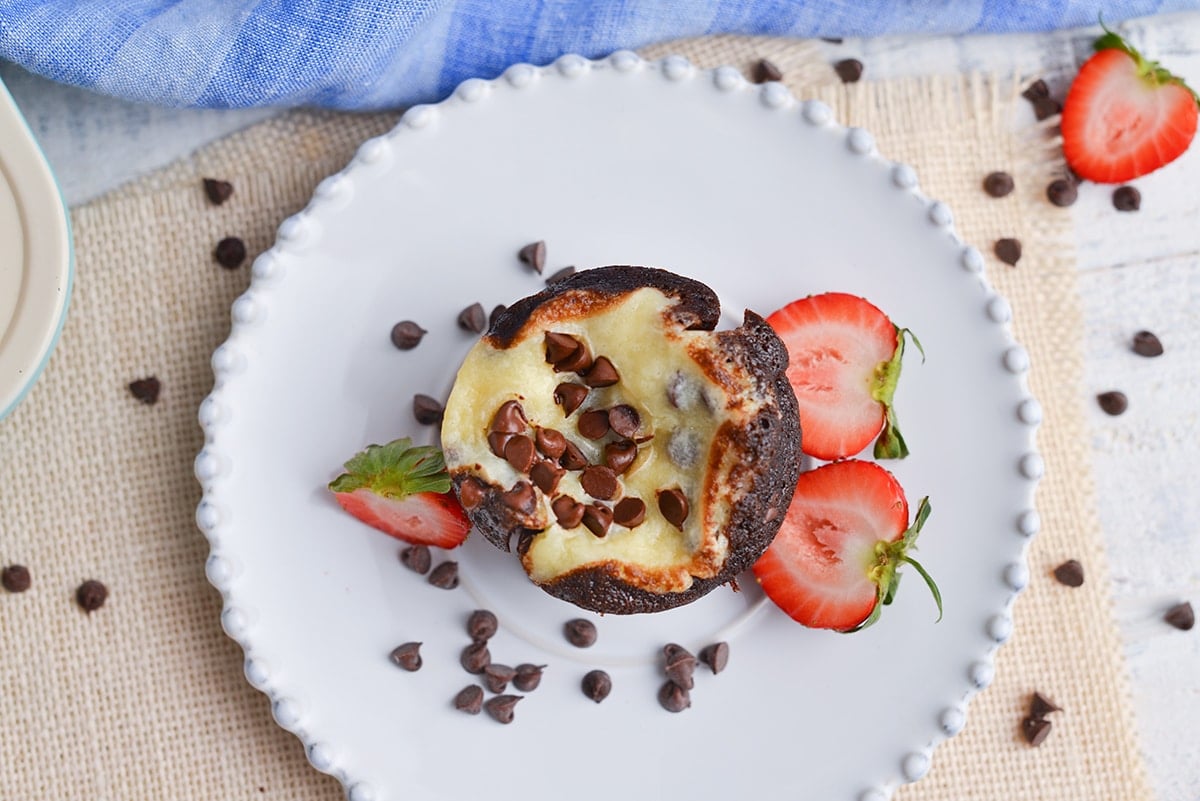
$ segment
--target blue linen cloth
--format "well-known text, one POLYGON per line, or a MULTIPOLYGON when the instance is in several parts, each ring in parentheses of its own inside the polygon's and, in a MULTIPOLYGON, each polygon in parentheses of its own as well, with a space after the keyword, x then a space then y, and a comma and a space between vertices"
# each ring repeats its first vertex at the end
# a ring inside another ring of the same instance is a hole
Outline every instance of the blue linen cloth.
POLYGON ((1109 25, 1127 18, 1200 6, 1200 0, 709 0, 235 0, 0 0, 0 57, 49 78, 128 99, 172 106, 225 107, 303 105, 362 110, 397 107, 440 99, 467 77, 493 77, 514 62, 546 63, 569 51, 592 57, 668 39, 718 33, 764 34, 801 37, 866 37, 892 33, 945 34, 1038 31, 1095 24, 1101 12, 1109 25))

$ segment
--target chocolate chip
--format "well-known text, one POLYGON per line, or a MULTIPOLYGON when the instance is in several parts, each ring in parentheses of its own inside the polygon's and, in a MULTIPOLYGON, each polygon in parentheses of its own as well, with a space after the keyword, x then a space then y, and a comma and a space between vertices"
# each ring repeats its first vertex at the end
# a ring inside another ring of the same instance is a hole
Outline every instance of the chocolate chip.
POLYGON ((581 688, 585 696, 594 702, 599 703, 608 697, 612 689, 612 681, 610 675, 602 670, 596 669, 585 674, 581 682, 581 688))
POLYGON ((544 280, 547 285, 551 285, 560 281, 572 275, 576 272, 576 268, 573 266, 566 266, 556 271, 544 280))
POLYGON ((1133 186, 1127 185, 1116 188, 1112 195, 1112 202, 1114 207, 1119 211, 1137 211, 1140 207, 1141 198, 1139 190, 1133 186))
POLYGON ((21 593, 27 591, 31 585, 31 573, 24 565, 15 564, 4 567, 0 574, 0 586, 10 593, 21 593))
POLYGON ((1034 692, 1031 698, 1029 718, 1039 720, 1044 718, 1047 714, 1062 710, 1056 704, 1039 692, 1034 692))
POLYGON ((617 503, 613 509, 613 522, 627 528, 634 528, 644 522, 646 511, 646 505, 640 498, 626 497, 617 503))
POLYGON ((546 332, 544 336, 545 354, 545 362, 555 364, 573 355, 583 345, 580 341, 570 335, 556 332, 546 332))
POLYGON ((504 446, 504 458, 518 473, 527 473, 532 465, 536 454, 534 442, 530 437, 523 435, 513 435, 504 446))
POLYGON ((484 707, 488 714, 495 720, 503 724, 510 724, 514 717, 514 707, 524 696, 508 695, 498 695, 485 702, 484 707))
POLYGON ((156 402, 160 394, 161 388, 161 383, 157 377, 151 376, 146 378, 135 380, 127 386, 133 397, 145 404, 152 405, 156 402))
POLYGON ((482 333, 485 329, 487 320, 485 311, 480 303, 475 303, 461 310, 457 317, 457 325, 464 330, 476 333, 482 333))
POLYGON ((592 646, 597 640, 597 630, 595 625, 587 619, 576 618, 566 622, 563 627, 564 635, 568 642, 579 648, 586 648, 592 646))
POLYGON ((1050 720, 1027 717, 1022 722, 1022 731, 1026 740, 1030 745, 1035 747, 1040 745, 1048 736, 1052 725, 1050 720))
POLYGON ((474 610, 466 622, 466 631, 473 641, 485 641, 491 638, 498 630, 498 620, 495 614, 488 610, 474 610))
POLYGON ((566 444, 563 455, 559 461, 560 465, 568 470, 581 470, 587 466, 588 462, 585 456, 578 446, 569 441, 566 444))
POLYGON ((489 328, 495 325, 496 320, 502 313, 506 311, 507 306, 503 304, 498 304, 493 308, 488 317, 488 322, 489 328))
POLYGON ((606 356, 598 356, 594 361, 591 367, 583 376, 583 382, 588 386, 594 388, 609 387, 619 382, 619 375, 615 367, 606 356))
POLYGON ((515 400, 510 400, 503 403, 494 415, 489 426, 489 431, 507 433, 523 433, 527 426, 527 419, 520 403, 515 400))
POLYGON ((535 433, 535 443, 538 451, 550 459, 557 459, 562 456, 566 446, 566 439, 562 433, 554 429, 538 428, 535 433))
POLYGON ((447 590, 456 588, 459 582, 458 567, 457 562, 453 561, 443 561, 429 574, 428 581, 433 586, 447 590))
POLYGON ((631 405, 621 404, 611 408, 608 412, 609 424, 612 430, 621 436, 632 439, 636 434, 640 425, 640 415, 631 405))
POLYGON ((478 714, 482 708, 484 694, 482 688, 477 685, 469 685, 461 690, 454 698, 454 705, 456 709, 473 715, 478 714))
POLYGON ((474 477, 468 477, 462 483, 459 488, 459 500, 465 509, 470 510, 479 506, 484 500, 486 489, 482 482, 474 477))
POLYGON ((860 79, 863 73, 864 67, 861 61, 852 58, 838 61, 834 65, 834 69, 837 74, 843 83, 855 83, 860 79))
POLYGON ((1163 619, 1170 625, 1180 630, 1186 631, 1193 628, 1195 621, 1194 610, 1189 602, 1182 602, 1171 607, 1164 615, 1163 619))
POLYGON ((529 266, 539 274, 543 272, 546 256, 546 246, 544 241, 538 241, 523 246, 518 252, 518 259, 523 263, 529 266))
POLYGON ((584 469, 580 478, 580 483, 584 490, 594 498, 602 500, 609 500, 613 498, 619 493, 620 486, 613 469, 603 465, 591 465, 584 469))
POLYGON ((518 482, 511 488, 503 493, 501 497, 503 503, 518 513, 532 514, 536 505, 536 496, 530 483, 522 480, 518 482))
POLYGON ((500 458, 505 458, 505 448, 507 444, 516 434, 500 432, 490 432, 487 436, 489 447, 492 453, 500 458))
POLYGON ((1031 102, 1035 102, 1036 100, 1049 97, 1049 88, 1043 79, 1037 79, 1028 87, 1022 92, 1022 97, 1031 102))
POLYGON ((413 321, 407 320, 395 324, 390 332, 391 341, 396 348, 403 350, 410 350, 416 347, 421 341, 426 331, 413 321))
POLYGON ((1156 335, 1149 331, 1142 330, 1136 333, 1133 338, 1131 347, 1136 354, 1146 357, 1156 357, 1162 355, 1164 350, 1160 340, 1156 335))
POLYGON ((610 429, 609 418, 606 410, 594 409, 582 414, 577 423, 577 429, 580 435, 593 440, 603 438, 610 429))
POLYGON ((424 575, 430 570, 432 558, 430 550, 426 545, 410 545, 400 551, 400 560, 402 564, 411 570, 419 574, 424 575))
POLYGON ((566 529, 573 529, 581 524, 584 513, 584 505, 565 495, 560 495, 552 501, 551 508, 559 525, 566 529))
POLYGON ((539 461, 533 465, 529 472, 532 483, 548 496, 553 494, 566 471, 554 461, 548 459, 539 461))
POLYGON ((687 498, 679 488, 671 488, 657 492, 657 498, 659 509, 664 518, 681 531, 689 512, 689 508, 687 498))
POLYGON ((585 343, 579 341, 579 346, 568 355, 553 363, 555 372, 571 372, 582 373, 588 371, 593 365, 592 353, 585 343))
POLYGON ((603 461, 614 473, 619 474, 626 472, 636 459, 638 451, 635 443, 629 440, 625 440, 606 444, 603 451, 603 461))
POLYGON ((729 647, 727 642, 723 641, 711 644, 702 649, 699 655, 700 661, 707 665, 711 670, 714 675, 724 670, 727 665, 729 657, 729 647))
POLYGON ((586 398, 590 390, 585 386, 573 383, 559 383, 556 388, 553 396, 555 403, 563 407, 564 416, 568 416, 580 407, 586 398))
POLYGON ((234 187, 230 182, 222 180, 209 178, 203 178, 203 187, 208 199, 213 205, 220 206, 233 195, 234 187))
POLYGON ((469 673, 479 675, 491 662, 490 652, 486 641, 475 641, 463 649, 460 655, 460 665, 469 673))
POLYGON ((1048 97, 1036 99, 1033 103, 1033 107, 1036 120, 1041 121, 1060 113, 1062 109, 1061 104, 1056 100, 1048 97))
POLYGON ((668 679, 685 690, 693 689, 694 681, 693 676, 698 660, 685 648, 675 643, 670 643, 663 647, 664 663, 664 672, 668 679))
POLYGON ((407 671, 413 672, 421 668, 423 661, 419 651, 421 644, 420 642, 408 642, 396 647, 389 655, 390 660, 399 667, 407 671))
POLYGON ((1100 407, 1104 412, 1112 416, 1120 415, 1126 411, 1128 406, 1128 400, 1125 394, 1119 391, 1107 391, 1097 395, 1097 400, 1100 407))
POLYGON ((996 241, 994 245, 994 252, 997 258, 1002 262, 1011 266, 1015 266, 1020 259, 1022 254, 1022 247, 1020 241, 1014 238, 1003 238, 996 241))
POLYGON ((438 400, 430 396, 422 394, 415 394, 413 398, 413 414, 418 423, 425 425, 439 424, 444 416, 444 407, 438 400))
POLYGON ((986 176, 983 182, 983 190, 990 196, 994 198, 1001 198, 1006 196, 1012 192, 1014 188, 1014 182, 1011 175, 1002 171, 997 171, 991 173, 986 176))
POLYGON ((672 681, 668 681, 663 684, 658 693, 658 701, 663 708, 672 713, 678 713, 691 706, 689 692, 672 681))
POLYGON ((613 521, 613 510, 601 504, 592 504, 584 507, 583 512, 582 524, 593 534, 598 537, 605 537, 613 521))
POLYGON ((509 666, 493 663, 485 667, 483 673, 483 677, 484 684, 491 693, 502 693, 507 689, 508 683, 516 676, 516 670, 509 666))
POLYGON ((85 612, 90 613, 99 609, 104 605, 108 595, 108 591, 105 585, 98 580, 90 579, 83 582, 76 590, 76 600, 78 604, 85 612))
POLYGON ((515 688, 523 692, 530 692, 534 690, 539 686, 546 665, 536 665, 524 663, 517 666, 516 670, 516 674, 512 681, 515 688))
POLYGON ((214 258, 219 265, 227 269, 236 269, 244 262, 247 254, 245 243, 238 237, 228 237, 219 241, 214 250, 214 258))
POLYGON ((767 59, 763 58, 758 60, 754 65, 751 72, 751 79, 753 83, 760 84, 773 81, 781 81, 783 78, 783 73, 776 65, 767 59))
POLYGON ((1054 205, 1060 207, 1069 207, 1076 202, 1078 195, 1077 183, 1065 178, 1059 178, 1051 182, 1047 187, 1046 193, 1049 201, 1054 205))
POLYGON ((1080 587, 1084 582, 1084 573, 1082 564, 1078 560, 1071 559, 1061 564, 1054 569, 1053 573, 1056 579, 1062 584, 1071 587, 1080 587))

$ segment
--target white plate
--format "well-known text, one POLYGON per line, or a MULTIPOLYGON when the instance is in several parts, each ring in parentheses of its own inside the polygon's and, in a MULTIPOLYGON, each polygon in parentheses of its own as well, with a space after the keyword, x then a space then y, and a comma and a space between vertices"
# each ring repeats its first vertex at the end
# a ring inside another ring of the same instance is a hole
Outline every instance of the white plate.
POLYGON ((877 799, 928 771, 934 745, 962 727, 968 698, 991 679, 993 650, 1011 633, 1011 601, 1027 579, 1024 548, 1038 524, 1031 500, 1041 468, 1033 437, 1040 412, 1025 387, 1026 356, 1007 333, 1008 305, 983 282, 981 256, 954 237, 947 208, 916 193, 914 172, 877 156, 869 133, 835 126, 825 105, 796 102, 780 84, 748 85, 735 70, 700 71, 678 58, 649 63, 624 52, 598 62, 567 56, 548 68, 514 67, 494 82, 468 81, 439 106, 412 108, 393 132, 364 144, 348 169, 322 183, 308 208, 282 225, 277 245, 255 262, 253 286, 233 305, 234 330, 213 357, 217 387, 199 410, 207 441, 195 465, 205 493, 196 517, 213 544, 207 574, 225 596, 224 627, 245 649, 247 678, 272 698, 277 721, 305 741, 312 764, 344 781, 353 800, 547 797, 555 789, 577 800, 619 797, 739 797, 752 785, 786 798, 877 799), (476 300, 490 308, 538 290, 543 282, 514 258, 522 244, 545 238, 550 270, 630 262, 664 266, 707 282, 721 295, 731 324, 746 306, 764 313, 805 294, 839 289, 866 296, 920 336, 929 360, 910 352, 896 399, 912 457, 891 467, 913 499, 929 494, 934 512, 921 538, 920 558, 941 584, 947 612, 939 624, 929 595, 914 576, 874 628, 849 636, 803 629, 772 608, 749 579, 667 614, 629 617, 587 615, 531 586, 515 561, 474 536, 458 554, 464 585, 453 592, 435 589, 397 562, 398 543, 341 513, 323 486, 360 446, 405 435, 433 443, 435 431, 416 424, 410 410, 414 392, 445 397, 459 362, 474 338, 456 327, 456 313, 476 300), (467 613, 478 607, 494 609, 502 626, 490 649, 497 662, 548 664, 543 684, 520 703, 511 726, 453 711, 451 698, 472 679, 457 666, 467 613), (656 704, 658 648, 673 640, 695 651, 720 638, 731 643, 730 667, 717 677, 700 670, 691 709, 672 716, 656 704), (573 649, 560 636, 563 622, 578 615, 598 621, 600 640, 591 650, 573 649), (595 666, 611 672, 615 690, 601 705, 583 698, 579 679, 595 666), (419 348, 401 353, 388 340, 393 323, 413 318, 429 331, 419 348), (405 674, 386 659, 394 645, 421 640, 424 668, 405 674))

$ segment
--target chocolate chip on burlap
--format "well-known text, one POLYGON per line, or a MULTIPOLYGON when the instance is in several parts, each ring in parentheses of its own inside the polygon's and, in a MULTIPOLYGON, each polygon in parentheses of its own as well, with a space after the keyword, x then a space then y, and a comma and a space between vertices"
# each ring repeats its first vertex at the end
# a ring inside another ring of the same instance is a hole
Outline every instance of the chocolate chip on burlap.
POLYGON ((1015 238, 1001 238, 995 242, 993 250, 997 258, 1002 262, 1011 266, 1015 266, 1020 259, 1022 254, 1022 246, 1020 241, 1015 238))
POLYGON ((838 61, 834 65, 834 70, 843 83, 855 83, 861 79, 864 69, 863 63, 857 59, 850 58, 838 61))
POLYGON ((202 182, 205 194, 210 202, 216 206, 220 206, 231 197, 234 191, 233 185, 228 181, 210 178, 204 178, 202 182))
POLYGON ((21 593, 27 591, 31 586, 31 573, 25 565, 14 564, 5 567, 0 573, 0 586, 10 593, 21 593))
POLYGON ((1078 560, 1070 559, 1059 565, 1054 569, 1053 574, 1058 582, 1069 587, 1078 587, 1083 585, 1084 581, 1084 572, 1082 564, 1078 560))
POLYGON ((1029 717, 1036 719, 1041 719, 1053 712, 1061 711, 1061 708, 1040 692, 1034 692, 1031 697, 1029 717))
POLYGON ((145 404, 152 405, 157 402, 161 391, 161 382, 156 376, 151 376, 146 378, 135 380, 128 385, 128 388, 133 397, 145 404))
POLYGON ((1048 736, 1052 725, 1049 720, 1027 717, 1022 722, 1022 732, 1029 745, 1036 747, 1041 745, 1048 736))
POLYGON ((1060 207, 1068 207, 1074 204, 1078 197, 1078 188, 1075 182, 1067 178, 1059 178, 1051 182, 1047 187, 1046 193, 1049 201, 1054 205, 1060 207))
POLYGON ((218 242, 213 253, 215 261, 221 266, 227 269, 236 269, 244 262, 247 254, 245 243, 239 237, 226 237, 218 242))
POLYGON ((1010 194, 1014 188, 1014 182, 1012 177, 1009 173, 1001 171, 996 171, 988 174, 985 178, 982 185, 985 193, 994 198, 1001 198, 1010 194))
POLYGON ((90 613, 99 609, 104 605, 108 596, 108 588, 98 580, 90 579, 85 581, 77 588, 75 597, 78 604, 85 612, 90 613))
POLYGON ((750 77, 752 82, 758 84, 775 81, 781 81, 783 78, 783 73, 775 64, 767 59, 763 58, 757 61, 752 67, 750 77))

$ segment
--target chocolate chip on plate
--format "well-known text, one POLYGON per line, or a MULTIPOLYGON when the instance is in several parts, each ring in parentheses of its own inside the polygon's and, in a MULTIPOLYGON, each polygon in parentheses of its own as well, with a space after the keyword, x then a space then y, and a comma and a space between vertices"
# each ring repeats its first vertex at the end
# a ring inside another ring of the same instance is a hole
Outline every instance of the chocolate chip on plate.
POLYGON ((484 684, 490 692, 498 694, 502 693, 507 689, 508 683, 514 679, 517 671, 510 666, 494 663, 490 663, 484 668, 483 675, 484 684))
POLYGON ((1078 587, 1083 585, 1084 581, 1084 572, 1082 564, 1078 560, 1070 559, 1056 567, 1053 572, 1056 579, 1062 584, 1071 587, 1078 587))
POLYGON ((1022 247, 1020 241, 1014 238, 1001 238, 994 243, 994 252, 997 258, 1002 262, 1011 266, 1015 266, 1020 259, 1022 254, 1022 247))
POLYGON ((151 376, 150 377, 139 379, 132 382, 127 386, 133 397, 145 404, 151 405, 157 402, 161 389, 161 383, 157 377, 151 376))
POLYGON ((1156 357, 1162 355, 1164 351, 1162 344, 1158 337, 1150 331, 1143 330, 1136 332, 1132 340, 1131 347, 1136 354, 1146 357, 1156 357))
POLYGON ((401 550, 399 556, 400 561, 403 565, 417 573, 424 575, 430 570, 432 561, 431 551, 427 546, 418 544, 406 547, 401 550))
POLYGON ((203 178, 203 185, 204 191, 209 201, 214 205, 220 206, 233 195, 234 188, 231 182, 210 178, 203 178))
POLYGON ((90 579, 83 582, 76 590, 76 600, 78 604, 85 612, 90 613, 99 609, 104 605, 108 595, 108 591, 105 585, 98 580, 90 579))
POLYGON ((1014 188, 1014 182, 1012 176, 1006 172, 1002 171, 995 171, 987 175, 983 182, 983 188, 986 194, 994 198, 1001 198, 1006 196, 1012 192, 1014 188))
POLYGON ((1195 621, 1194 610, 1190 603, 1185 601, 1171 607, 1164 615, 1164 621, 1175 628, 1186 631, 1193 628, 1195 621))
POLYGON ((1022 731, 1026 740, 1030 745, 1035 747, 1040 745, 1048 737, 1051 727, 1051 721, 1044 719, 1039 719, 1028 717, 1022 721, 1022 731))
POLYGON ((1126 395, 1122 392, 1113 390, 1101 393, 1097 395, 1097 401, 1101 409, 1106 413, 1112 416, 1120 415, 1126 411, 1128 407, 1128 400, 1126 395))
POLYGON ((31 574, 27 567, 18 564, 14 564, 5 567, 0 573, 0 586, 10 593, 19 593, 27 591, 31 585, 31 574))
POLYGON ((669 712, 678 713, 691 706, 689 691, 669 680, 661 686, 658 695, 658 699, 661 706, 669 712))
POLYGON ((1033 107, 1036 120, 1041 121, 1060 113, 1062 109, 1061 105, 1058 100, 1048 97, 1043 98, 1039 98, 1033 101, 1033 107))
POLYGON ((1046 193, 1049 201, 1054 205, 1060 207, 1068 207, 1074 204, 1078 197, 1078 188, 1075 182, 1067 178, 1060 178, 1052 181, 1047 187, 1046 193))
POLYGON ((546 278, 544 282, 548 285, 551 285, 560 281, 572 275, 576 272, 576 268, 573 266, 566 266, 556 271, 546 278))
POLYGON ((514 718, 514 706, 524 697, 515 695, 497 695, 484 703, 484 708, 493 719, 503 724, 511 723, 514 718))
POLYGON ((427 331, 410 319, 396 323, 393 327, 390 334, 391 341, 395 347, 401 350, 409 350, 415 348, 421 341, 427 331))
POLYGON ((860 80, 863 73, 864 67, 863 63, 857 59, 850 58, 838 61, 834 65, 834 70, 843 83, 854 83, 860 80))
POLYGON ((454 699, 454 705, 456 709, 473 715, 477 714, 482 710, 484 694, 482 688, 477 685, 469 685, 457 693, 454 699))
POLYGON ((1112 202, 1114 207, 1119 211, 1137 211, 1140 207, 1141 198, 1139 190, 1135 187, 1130 185, 1126 185, 1117 188, 1112 195, 1112 202))
POLYGON ((245 243, 239 237, 226 237, 218 242, 214 250, 214 258, 219 265, 227 269, 237 269, 244 261, 247 254, 245 243))
POLYGON ((685 690, 691 690, 694 684, 693 676, 698 660, 684 647, 675 643, 669 643, 663 647, 664 665, 664 672, 668 679, 685 690))
POLYGON ((422 667, 423 661, 419 651, 421 644, 420 642, 408 642, 397 647, 390 652, 389 658, 393 663, 404 670, 412 672, 418 670, 422 667))
POLYGON ((612 681, 610 675, 605 671, 597 669, 585 674, 581 682, 581 688, 585 696, 598 704, 609 696, 612 689, 612 681))
POLYGON ((487 641, 498 631, 498 620, 495 614, 488 610, 479 609, 472 612, 466 623, 466 631, 473 641, 487 641))
POLYGON ((753 83, 760 84, 773 81, 781 81, 783 78, 783 73, 776 65, 767 59, 763 58, 757 61, 754 65, 751 72, 751 79, 753 83))
POLYGON ((681 531, 689 512, 689 508, 687 498, 679 488, 671 488, 657 492, 657 497, 659 509, 664 518, 681 531))
POLYGON ((480 675, 491 662, 491 655, 486 641, 476 641, 465 647, 460 654, 460 663, 464 670, 472 674, 480 675))
POLYGON ((536 689, 540 684, 545 665, 536 665, 528 663, 522 663, 516 667, 516 674, 512 680, 513 686, 517 689, 523 692, 530 692, 536 689))
POLYGON ((464 330, 476 333, 482 333, 485 329, 487 322, 486 314, 481 304, 477 302, 465 308, 457 315, 457 325, 464 330))
POLYGON ((1061 710, 1061 708, 1048 698, 1039 692, 1034 692, 1030 701, 1030 712, 1029 717, 1035 719, 1043 719, 1047 714, 1061 710))
POLYGON ((1022 97, 1031 102, 1035 102, 1036 100, 1049 97, 1049 88, 1043 79, 1037 79, 1028 87, 1022 91, 1022 97))
POLYGON ((448 560, 441 563, 429 574, 428 581, 430 584, 441 589, 452 589, 458 586, 459 581, 458 568, 457 562, 448 560))
POLYGON ((613 522, 627 528, 634 528, 644 523, 646 512, 646 505, 640 498, 632 497, 625 497, 613 507, 613 522))
POLYGON ((426 425, 440 424, 444 415, 444 407, 436 398, 423 394, 415 394, 413 398, 413 411, 415 419, 421 424, 426 425))
POLYGON ((546 256, 546 243, 540 240, 523 246, 518 252, 518 259, 523 263, 535 270, 539 275, 543 272, 546 256))
POLYGON ((589 620, 577 618, 565 622, 563 629, 565 638, 573 645, 580 648, 591 647, 596 641, 598 636, 596 626, 589 620))
POLYGON ((699 655, 700 661, 707 665, 711 670, 714 675, 723 671, 728 663, 730 649, 727 642, 723 641, 711 644, 702 649, 699 655))

